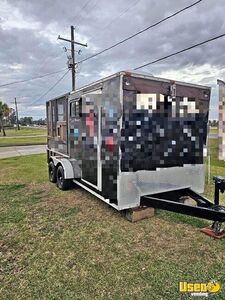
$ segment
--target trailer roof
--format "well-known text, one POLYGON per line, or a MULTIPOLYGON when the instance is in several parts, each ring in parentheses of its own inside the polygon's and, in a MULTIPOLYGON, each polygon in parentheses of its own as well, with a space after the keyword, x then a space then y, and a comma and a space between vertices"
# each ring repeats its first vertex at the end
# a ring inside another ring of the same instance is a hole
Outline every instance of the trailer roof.
POLYGON ((146 73, 145 72, 141 72, 137 73, 132 71, 120 71, 104 78, 93 82, 83 86, 75 90, 59 96, 49 100, 47 102, 58 99, 62 97, 64 97, 70 94, 74 94, 75 93, 83 90, 98 84, 100 84, 103 82, 116 77, 119 76, 124 75, 133 77, 138 78, 149 79, 155 81, 159 81, 169 83, 174 82, 178 85, 180 85, 198 88, 205 89, 211 89, 211 87, 207 86, 200 85, 196 84, 188 83, 180 81, 179 81, 168 79, 152 76, 154 75, 146 73))
POLYGON ((169 79, 162 78, 153 76, 153 75, 145 73, 138 73, 131 71, 120 71, 104 78, 91 83, 84 86, 74 91, 71 91, 71 94, 78 92, 93 86, 97 84, 99 84, 105 81, 121 75, 125 75, 138 78, 149 79, 155 81, 161 81, 169 83, 174 82, 179 85, 187 86, 192 87, 207 89, 212 89, 210 88, 212 87, 195 84, 183 82, 169 79))
MULTIPOLYGON (((174 82, 179 85, 182 85, 187 86, 200 88, 207 89, 211 89, 211 87, 202 85, 189 83, 175 80, 162 78, 160 77, 156 77, 151 74, 145 73, 146 72, 140 73, 136 73, 131 71, 131 76, 141 78, 151 79, 151 80, 167 82, 169 83, 174 82)), ((126 72, 124 73, 128 73, 130 72, 126 72)))
POLYGON ((53 101, 61 98, 64 97, 68 96, 70 93, 71 92, 68 92, 64 94, 53 98, 45 102, 48 103, 49 101, 53 101))

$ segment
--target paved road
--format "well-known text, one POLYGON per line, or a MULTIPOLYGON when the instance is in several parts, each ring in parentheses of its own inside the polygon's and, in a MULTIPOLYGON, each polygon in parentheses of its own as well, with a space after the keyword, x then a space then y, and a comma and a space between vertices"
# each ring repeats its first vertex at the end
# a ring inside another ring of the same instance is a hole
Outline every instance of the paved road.
POLYGON ((20 156, 28 155, 33 154, 45 153, 46 151, 46 145, 33 145, 29 146, 18 146, 4 147, 0 147, 0 159, 9 157, 20 156))

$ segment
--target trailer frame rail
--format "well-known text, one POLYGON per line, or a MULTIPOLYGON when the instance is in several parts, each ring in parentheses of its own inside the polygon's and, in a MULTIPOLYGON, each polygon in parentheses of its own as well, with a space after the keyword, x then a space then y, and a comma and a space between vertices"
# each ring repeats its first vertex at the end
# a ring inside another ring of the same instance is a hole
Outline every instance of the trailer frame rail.
POLYGON ((225 222, 225 206, 219 205, 219 198, 220 192, 223 193, 225 189, 225 179, 219 176, 217 177, 212 177, 215 183, 214 204, 206 198, 190 189, 183 189, 176 191, 151 195, 141 196, 141 205, 165 210, 183 214, 205 219, 214 221, 212 228, 217 228, 215 229, 217 232, 219 227, 218 224, 225 222), (196 206, 187 205, 181 202, 181 196, 188 196, 196 202, 196 206))

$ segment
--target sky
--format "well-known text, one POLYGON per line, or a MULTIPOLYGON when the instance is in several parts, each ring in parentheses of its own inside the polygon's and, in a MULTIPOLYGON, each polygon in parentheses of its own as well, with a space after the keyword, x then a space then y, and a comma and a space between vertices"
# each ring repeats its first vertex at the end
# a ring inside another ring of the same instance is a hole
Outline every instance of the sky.
MULTIPOLYGON (((81 54, 76 53, 76 60, 81 60, 97 52, 146 27, 196 1, 184 0, 77 0, 0 0, 0 85, 11 82, 30 78, 67 68, 67 57, 69 50, 65 52, 63 47, 71 48, 69 44, 57 39, 58 35, 70 39, 70 26, 74 24, 76 41, 89 44, 87 48, 76 46, 76 50, 82 50, 81 54)), ((225 0, 203 0, 202 2, 167 21, 155 27, 119 46, 79 65, 77 69, 76 88, 122 70, 130 70, 142 64, 164 56, 215 36, 225 33, 225 0)), ((212 90, 210 109, 210 119, 218 119, 218 92, 217 79, 225 80, 225 37, 176 56, 139 70, 160 77, 210 86, 212 90)), ((19 117, 30 116, 36 119, 45 117, 45 101, 65 93, 71 91, 71 76, 70 72, 47 94, 48 89, 56 83, 64 74, 66 70, 48 77, 23 83, 19 83, 0 88, 0 99, 12 107, 15 96, 18 102, 19 117)))

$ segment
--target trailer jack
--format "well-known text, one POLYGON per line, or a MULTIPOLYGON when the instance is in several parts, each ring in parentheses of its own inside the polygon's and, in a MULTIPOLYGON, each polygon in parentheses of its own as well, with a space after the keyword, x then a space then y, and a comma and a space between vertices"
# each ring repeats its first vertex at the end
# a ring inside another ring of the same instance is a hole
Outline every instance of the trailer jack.
POLYGON ((205 219, 214 221, 210 227, 204 228, 200 231, 210 236, 215 238, 220 239, 225 237, 225 230, 222 230, 222 225, 225 221, 225 206, 221 206, 219 203, 219 199, 220 193, 224 193, 225 189, 225 178, 218 176, 214 176, 213 178, 215 185, 214 200, 214 204, 206 198, 192 190, 188 188, 184 189, 167 192, 158 194, 142 196, 141 199, 141 205, 170 211, 183 214, 205 219), (193 206, 187 205, 180 200, 184 198, 184 196, 188 197, 195 201, 197 205, 193 206))
MULTIPOLYGON (((225 179, 222 177, 218 176, 214 176, 213 179, 215 183, 214 200, 214 209, 220 211, 224 211, 225 213, 225 207, 219 205, 219 198, 220 192, 223 193, 224 193, 225 189, 225 179)), ((222 222, 216 221, 214 221, 212 225, 209 227, 204 228, 200 231, 204 233, 206 233, 205 234, 217 239, 221 239, 225 237, 225 230, 223 229, 222 228, 222 222)))

